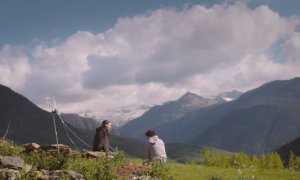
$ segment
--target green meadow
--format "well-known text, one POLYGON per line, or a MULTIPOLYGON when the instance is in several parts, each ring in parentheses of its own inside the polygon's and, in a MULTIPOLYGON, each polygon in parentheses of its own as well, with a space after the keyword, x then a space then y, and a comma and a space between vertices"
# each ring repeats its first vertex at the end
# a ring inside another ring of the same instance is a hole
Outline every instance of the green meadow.
MULTIPOLYGON (((5 141, 0 141, 0 156, 9 156, 20 157, 28 164, 33 167, 29 172, 21 171, 20 179, 41 179, 42 177, 39 172, 41 169, 52 170, 73 170, 83 175, 87 180, 102 179, 150 179, 199 180, 256 180, 260 179, 273 180, 296 180, 300 179, 300 157, 290 156, 290 161, 286 167, 284 167, 279 155, 275 153, 265 154, 260 157, 252 156, 248 156, 242 153, 230 153, 218 151, 212 149, 204 148, 202 152, 195 153, 196 156, 203 156, 199 158, 186 157, 185 159, 190 161, 183 163, 177 163, 177 159, 170 159, 167 164, 154 163, 147 166, 142 165, 143 160, 127 156, 121 151, 112 159, 106 157, 94 158, 90 158, 82 157, 78 151, 73 151, 67 154, 53 155, 40 150, 29 153, 23 153, 24 148, 5 141)), ((64 175, 63 179, 73 179, 64 175)), ((0 173, 0 178, 7 178, 0 173)), ((173 157, 179 157, 180 153, 175 156, 173 157)))
POLYGON ((255 179, 256 180, 260 179, 271 180, 300 180, 300 171, 291 170, 285 169, 266 169, 246 168, 242 169, 238 168, 225 168, 209 166, 193 164, 189 164, 169 163, 167 167, 172 178, 176 180, 206 180, 204 179, 213 180, 251 180, 255 179))

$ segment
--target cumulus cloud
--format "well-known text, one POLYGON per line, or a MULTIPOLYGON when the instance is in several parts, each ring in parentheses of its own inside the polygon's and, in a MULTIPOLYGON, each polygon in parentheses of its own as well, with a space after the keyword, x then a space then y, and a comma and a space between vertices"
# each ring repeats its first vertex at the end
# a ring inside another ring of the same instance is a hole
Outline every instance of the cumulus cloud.
POLYGON ((186 81, 187 85, 199 94, 210 96, 217 94, 223 91, 229 91, 233 89, 237 89, 244 92, 250 89, 255 88, 267 82, 275 80, 284 80, 289 79, 295 77, 300 77, 299 64, 295 63, 289 63, 281 64, 274 62, 271 58, 264 54, 258 54, 254 55, 248 55, 243 58, 236 64, 221 65, 215 68, 212 72, 200 75, 195 76, 186 81))
POLYGON ((287 79, 296 76, 300 76, 298 68, 300 61, 300 34, 293 31, 300 21, 298 17, 284 18, 266 6, 260 6, 252 11, 245 3, 236 3, 232 5, 215 5, 209 8, 199 5, 179 10, 170 8, 159 9, 131 17, 120 18, 113 28, 105 32, 97 34, 80 31, 74 34, 67 39, 56 44, 51 47, 46 44, 38 45, 29 56, 10 46, 4 46, 0 52, 0 83, 17 89, 36 103, 45 108, 45 97, 51 95, 55 96, 62 110, 73 112, 78 112, 84 109, 89 109, 101 115, 112 108, 135 104, 155 104, 170 100, 174 100, 187 91, 192 91, 201 95, 215 95, 221 91, 236 89, 244 91, 254 88, 268 81, 279 79, 287 79), (281 50, 285 60, 281 63, 273 61, 270 49, 279 41, 284 41, 281 50))
POLYGON ((90 88, 101 88, 108 85, 121 83, 126 84, 138 83, 143 84, 153 82, 162 83, 168 85, 173 85, 194 75, 206 73, 221 63, 237 62, 246 55, 264 52, 269 48, 279 39, 290 35, 293 31, 295 24, 281 17, 266 6, 261 6, 254 10, 249 9, 245 4, 239 4, 231 5, 233 6, 217 5, 209 9, 199 5, 180 11, 172 9, 162 9, 151 12, 146 15, 142 15, 131 18, 124 18, 119 20, 115 27, 104 35, 103 44, 109 43, 114 50, 112 55, 109 54, 96 56, 89 60, 91 65, 89 70, 84 74, 84 86, 90 88), (117 68, 120 63, 124 68, 122 71, 117 68), (104 74, 106 79, 102 79, 104 74))
POLYGON ((287 40, 283 47, 283 51, 286 58, 286 61, 289 63, 295 63, 299 65, 300 65, 300 34, 299 32, 295 32, 288 41, 287 40))
POLYGON ((19 88, 23 87, 28 75, 30 74, 31 69, 29 63, 29 59, 22 53, 22 49, 21 47, 17 48, 18 47, 14 48, 10 46, 6 45, 0 49, 0 83, 15 89, 19 89, 19 88))

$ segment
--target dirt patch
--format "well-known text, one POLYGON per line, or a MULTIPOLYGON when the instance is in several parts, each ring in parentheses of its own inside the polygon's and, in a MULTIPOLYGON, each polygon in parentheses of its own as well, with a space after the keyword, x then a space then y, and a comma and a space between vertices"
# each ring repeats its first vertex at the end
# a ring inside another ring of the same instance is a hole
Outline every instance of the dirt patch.
POLYGON ((116 173, 120 176, 126 177, 133 176, 140 176, 144 174, 142 173, 146 171, 149 170, 149 166, 146 166, 140 163, 135 163, 137 164, 132 163, 128 163, 130 164, 123 165, 119 167, 117 167, 115 171, 116 171, 116 173))

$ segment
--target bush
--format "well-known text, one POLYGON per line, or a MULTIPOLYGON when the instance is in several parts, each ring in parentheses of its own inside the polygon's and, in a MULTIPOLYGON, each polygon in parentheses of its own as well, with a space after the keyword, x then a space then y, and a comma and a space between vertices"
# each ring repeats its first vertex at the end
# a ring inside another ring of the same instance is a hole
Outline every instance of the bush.
POLYGON ((21 153, 22 151, 24 149, 11 143, 7 141, 1 140, 0 141, 0 155, 5 156, 21 156, 21 153))
POLYGON ((34 168, 39 169, 55 170, 64 169, 71 160, 71 155, 63 154, 49 154, 42 150, 40 150, 36 152, 31 152, 25 155, 24 158, 24 159, 27 164, 31 164, 34 168))
POLYGON ((288 168, 292 170, 300 170, 300 157, 295 156, 295 154, 291 151, 290 151, 288 163, 288 168))
MULTIPOLYGON (((215 166, 220 167, 227 168, 231 167, 238 168, 259 167, 265 169, 282 169, 283 167, 283 163, 280 157, 277 153, 264 154, 259 158, 255 156, 251 157, 244 153, 236 153, 231 156, 222 156, 219 154, 215 154, 213 157, 207 149, 203 152, 204 160, 203 164, 211 166, 215 166)), ((292 158, 290 167, 292 166, 294 167, 295 162, 295 158, 292 158)), ((300 162, 300 157, 299 160, 300 162)))
POLYGON ((152 166, 149 169, 144 172, 144 175, 153 177, 154 178, 167 179, 171 179, 173 178, 169 176, 169 172, 168 168, 167 168, 165 163, 161 163, 161 162, 157 160, 158 161, 153 161, 150 165, 152 166))

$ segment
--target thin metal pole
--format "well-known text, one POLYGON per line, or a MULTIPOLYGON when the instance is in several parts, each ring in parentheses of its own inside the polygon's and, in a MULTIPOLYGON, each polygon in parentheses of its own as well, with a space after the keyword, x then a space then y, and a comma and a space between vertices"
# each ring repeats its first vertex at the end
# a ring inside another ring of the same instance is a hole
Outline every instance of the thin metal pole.
POLYGON ((10 127, 11 121, 12 120, 10 120, 6 131, 2 139, 5 140, 6 137, 8 133, 10 127))
POLYGON ((55 111, 52 111, 52 116, 54 125, 55 133, 57 148, 58 154, 60 154, 58 143, 58 136, 56 126, 55 119, 54 115, 55 111))

